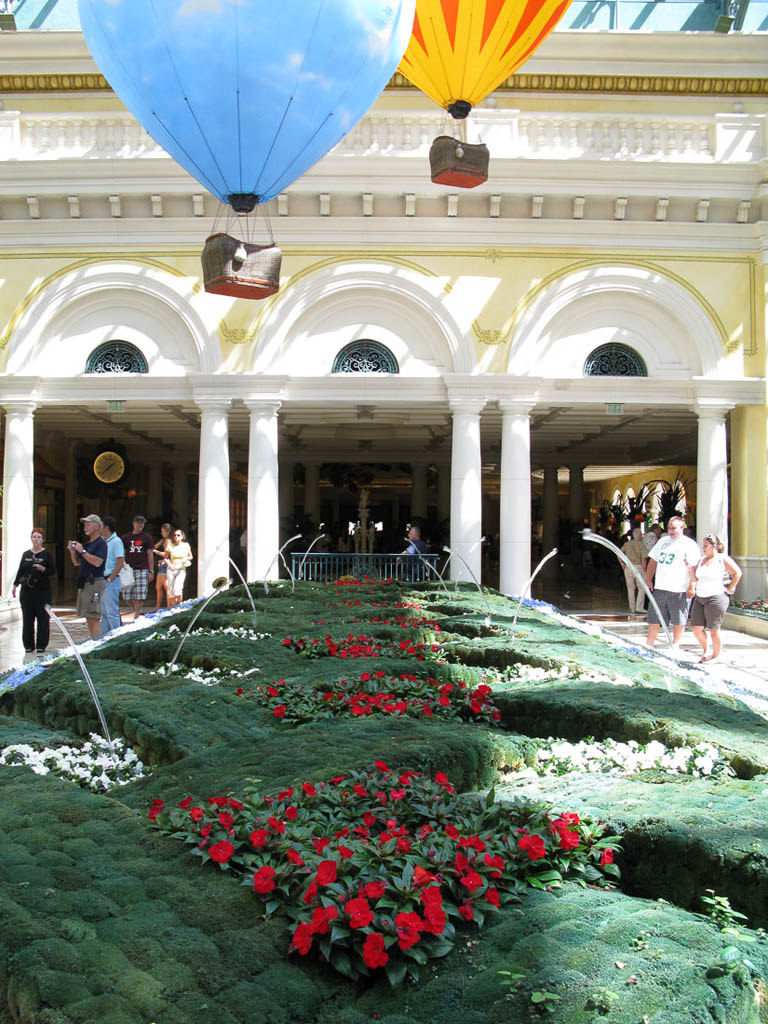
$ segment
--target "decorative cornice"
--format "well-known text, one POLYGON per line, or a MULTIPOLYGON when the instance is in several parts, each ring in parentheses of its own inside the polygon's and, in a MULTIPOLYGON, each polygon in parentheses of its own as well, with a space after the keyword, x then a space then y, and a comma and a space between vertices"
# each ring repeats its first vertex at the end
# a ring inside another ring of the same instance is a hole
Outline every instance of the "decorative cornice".
MULTIPOLYGON (((511 76, 495 91, 502 93, 561 93, 748 97, 756 98, 768 96, 768 78, 732 78, 653 75, 602 75, 520 74, 511 76)), ((39 93, 111 93, 111 88, 102 74, 0 74, 0 93, 34 94, 39 93)), ((415 90, 414 86, 397 72, 387 85, 386 90, 415 90)))

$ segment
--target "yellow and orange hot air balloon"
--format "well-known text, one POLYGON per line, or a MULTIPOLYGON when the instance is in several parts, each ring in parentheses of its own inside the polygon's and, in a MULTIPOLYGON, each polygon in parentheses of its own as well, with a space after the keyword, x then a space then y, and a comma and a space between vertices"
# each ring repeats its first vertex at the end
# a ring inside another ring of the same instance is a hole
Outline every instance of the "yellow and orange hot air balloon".
MULTIPOLYGON (((465 118, 469 111, 523 64, 561 19, 571 0, 417 0, 413 33, 399 69, 406 78, 457 119, 465 118)), ((448 176, 432 177, 440 183, 472 187, 487 177, 487 149, 485 177, 479 176, 470 168, 469 173, 447 171, 448 176)), ((464 144, 458 163, 471 154, 472 147, 464 144)), ((457 149, 454 139, 451 150, 457 149)))

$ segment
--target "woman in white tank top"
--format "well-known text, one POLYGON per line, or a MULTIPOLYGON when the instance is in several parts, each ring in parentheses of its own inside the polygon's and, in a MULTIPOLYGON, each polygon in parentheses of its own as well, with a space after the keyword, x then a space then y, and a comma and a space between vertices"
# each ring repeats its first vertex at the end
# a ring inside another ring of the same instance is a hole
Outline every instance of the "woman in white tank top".
POLYGON ((702 541, 703 555, 694 570, 696 595, 691 610, 690 620, 693 631, 703 651, 700 663, 716 661, 720 655, 722 647, 720 632, 725 613, 729 604, 729 597, 734 591, 742 575, 740 568, 729 556, 723 554, 724 546, 717 536, 709 534, 702 541), (708 655, 707 629, 712 641, 712 653, 708 655))

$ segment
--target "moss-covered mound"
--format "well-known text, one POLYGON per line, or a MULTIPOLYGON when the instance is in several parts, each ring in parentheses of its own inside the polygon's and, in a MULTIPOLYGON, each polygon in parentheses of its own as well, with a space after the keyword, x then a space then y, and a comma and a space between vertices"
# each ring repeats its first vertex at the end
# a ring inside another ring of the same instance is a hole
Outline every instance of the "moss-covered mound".
MULTIPOLYGON (((86 658, 112 733, 124 737, 154 770, 151 776, 100 797, 53 776, 37 777, 25 768, 0 768, 0 800, 5 812, 0 838, 0 990, 0 1021, 29 1024, 183 1024, 208 1019, 234 1024, 262 1022, 489 1021, 756 1022, 766 1019, 768 945, 724 934, 698 914, 705 888, 725 895, 757 925, 768 923, 768 870, 763 783, 756 776, 768 769, 768 725, 745 706, 704 693, 656 663, 616 649, 528 608, 511 631, 514 607, 494 594, 398 586, 279 586, 256 594, 257 620, 241 590, 217 597, 197 620, 172 673, 167 669, 194 611, 112 639, 86 658), (430 775, 444 770, 461 791, 495 789, 502 801, 533 790, 547 803, 601 820, 623 835, 623 893, 565 888, 554 892, 527 893, 464 934, 451 953, 424 968, 418 987, 390 988, 384 976, 354 985, 313 957, 288 956, 289 925, 279 914, 265 921, 252 891, 154 829, 146 814, 151 802, 240 792, 255 779, 263 793, 366 768, 377 758, 430 775), (705 740, 721 746, 741 778, 721 782, 643 773, 627 779, 572 775, 503 787, 498 773, 534 762, 539 736, 659 739, 670 747, 705 740), (328 702, 328 717, 285 722, 278 708, 304 691, 322 695, 378 679, 394 692, 399 680, 438 687, 439 699, 405 710, 396 699, 375 707, 328 702), (501 720, 449 717, 455 701, 482 687, 501 720)), ((77 663, 61 659, 21 686, 0 691, 0 745, 71 743, 98 729, 98 720, 77 663)))

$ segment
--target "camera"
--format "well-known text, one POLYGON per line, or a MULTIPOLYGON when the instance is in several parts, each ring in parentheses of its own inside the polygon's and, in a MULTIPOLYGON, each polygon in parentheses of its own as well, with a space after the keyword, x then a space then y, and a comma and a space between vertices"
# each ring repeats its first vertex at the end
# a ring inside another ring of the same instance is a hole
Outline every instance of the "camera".
POLYGON ((71 540, 69 543, 69 547, 73 550, 76 546, 77 541, 71 540))

